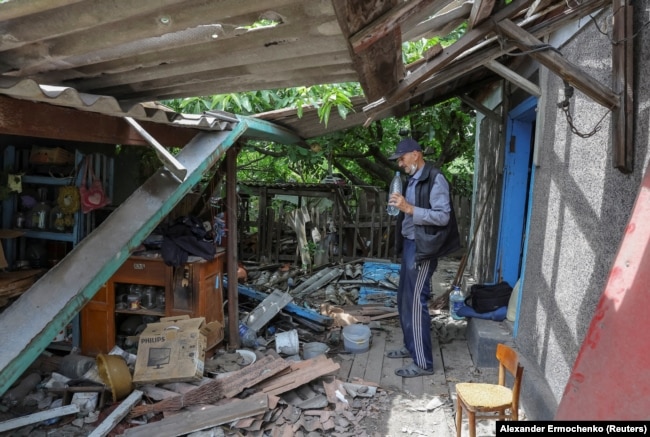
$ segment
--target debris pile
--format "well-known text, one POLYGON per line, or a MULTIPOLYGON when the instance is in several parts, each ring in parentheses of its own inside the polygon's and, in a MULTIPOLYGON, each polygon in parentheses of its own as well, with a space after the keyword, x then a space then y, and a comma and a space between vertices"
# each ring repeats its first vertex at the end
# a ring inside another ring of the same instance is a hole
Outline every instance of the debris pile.
MULTIPOLYGON (((168 382, 136 382, 118 396, 113 385, 97 367, 97 359, 72 353, 63 357, 44 352, 2 398, 0 404, 0 435, 21 436, 41 432, 45 435, 90 436, 209 435, 278 436, 320 435, 347 436, 366 435, 364 419, 379 418, 390 409, 389 394, 376 383, 359 379, 342 381, 336 376, 342 366, 330 357, 347 354, 342 341, 342 328, 352 324, 363 324, 377 329, 383 319, 398 318, 395 293, 399 280, 396 264, 369 261, 327 266, 308 275, 287 265, 259 267, 241 266, 237 276, 240 299, 240 337, 245 348, 234 350, 225 343, 207 351, 202 364, 203 376, 168 382), (295 332, 296 344, 280 346, 278 338, 295 332)), ((116 347, 108 354, 120 357, 133 376, 137 361, 135 355, 116 347)))
MULTIPOLYGON (((258 335, 258 344, 266 345, 278 329, 293 329, 303 327, 312 334, 319 334, 354 323, 368 323, 371 316, 393 317, 397 315, 396 292, 399 282, 399 265, 380 261, 373 262, 360 260, 338 265, 324 265, 309 274, 290 265, 250 266, 246 269, 245 278, 238 281, 241 314, 240 319, 247 327, 258 335), (262 329, 272 318, 274 322, 267 330, 262 329), (367 317, 356 317, 351 314, 362 315, 367 317)), ((311 335, 308 331, 304 335, 311 335)))
POLYGON ((373 384, 361 381, 350 383, 337 380, 334 375, 341 366, 323 354, 302 361, 286 360, 270 349, 264 355, 260 354, 253 363, 240 356, 240 369, 218 374, 215 378, 205 377, 198 381, 138 385, 125 399, 112 402, 105 385, 93 383, 93 368, 85 373, 82 385, 56 372, 43 384, 37 372, 30 373, 19 385, 6 393, 2 400, 5 418, 8 411, 26 413, 31 413, 0 422, 0 432, 12 431, 11 435, 28 435, 36 429, 57 431, 66 435, 184 435, 208 429, 218 430, 224 435, 260 436, 265 435, 304 435, 316 431, 341 436, 364 435, 358 421, 379 409, 377 399, 386 395, 373 384))

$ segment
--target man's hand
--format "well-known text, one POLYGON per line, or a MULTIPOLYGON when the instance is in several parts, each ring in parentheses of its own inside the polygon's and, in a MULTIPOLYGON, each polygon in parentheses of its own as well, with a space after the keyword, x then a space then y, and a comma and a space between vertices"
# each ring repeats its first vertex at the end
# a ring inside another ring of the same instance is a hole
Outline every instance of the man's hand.
POLYGON ((413 215, 414 207, 405 200, 404 196, 398 193, 392 193, 389 199, 389 204, 395 207, 401 211, 407 214, 413 215))

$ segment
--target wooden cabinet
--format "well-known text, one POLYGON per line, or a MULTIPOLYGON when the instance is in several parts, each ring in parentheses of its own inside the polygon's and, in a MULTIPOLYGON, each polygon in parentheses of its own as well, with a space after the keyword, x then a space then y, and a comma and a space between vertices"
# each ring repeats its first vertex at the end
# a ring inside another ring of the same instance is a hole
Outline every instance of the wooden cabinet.
POLYGON ((161 317, 185 315, 192 317, 204 317, 208 323, 216 320, 224 324, 223 305, 223 289, 222 282, 225 251, 221 248, 211 262, 201 259, 176 267, 167 266, 161 258, 152 258, 136 256, 130 256, 111 278, 81 310, 81 343, 82 353, 86 355, 96 355, 100 353, 107 353, 117 344, 122 347, 121 342, 126 336, 135 334, 136 329, 157 320, 161 317), (146 293, 148 289, 155 296, 154 300, 149 297, 134 301, 138 290, 142 293, 146 293))
POLYGON ((207 323, 217 320, 223 324, 224 320, 223 311, 223 296, 221 280, 223 273, 223 249, 213 262, 202 262, 188 263, 177 269, 172 280, 170 302, 166 316, 174 316, 187 314, 191 317, 205 317, 207 323), (211 292, 214 287, 215 291, 211 292))

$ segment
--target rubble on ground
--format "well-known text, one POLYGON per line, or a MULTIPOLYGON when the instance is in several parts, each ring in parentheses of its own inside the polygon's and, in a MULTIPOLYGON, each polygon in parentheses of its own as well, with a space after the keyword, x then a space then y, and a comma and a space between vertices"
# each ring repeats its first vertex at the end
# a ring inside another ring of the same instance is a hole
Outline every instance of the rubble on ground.
POLYGON ((42 385, 40 378, 27 378, 29 394, 10 391, 3 398, 3 419, 9 410, 23 412, 20 417, 0 422, 0 430, 13 436, 28 435, 122 435, 137 436, 162 435, 160 430, 174 429, 174 435, 184 435, 202 431, 212 430, 210 435, 234 435, 251 436, 274 435, 307 435, 316 431, 337 436, 364 435, 358 421, 369 415, 376 414, 386 393, 373 384, 362 381, 351 383, 337 380, 334 375, 340 366, 323 354, 301 361, 285 359, 269 348, 265 353, 257 352, 255 362, 247 362, 243 356, 224 356, 224 361, 231 370, 197 381, 138 385, 126 399, 112 403, 105 386, 87 385, 96 389, 77 391, 75 382, 55 372, 42 385), (115 410, 126 403, 129 407, 116 419, 111 417, 115 410), (94 434, 98 428, 106 428, 106 433, 94 434), (136 403, 130 400, 135 393, 137 397, 136 403), (45 417, 42 412, 51 412, 50 417, 45 417), (77 397, 78 393, 92 396, 77 397))
MULTIPOLYGON (((0 435, 24 436, 141 435, 162 435, 160 430, 177 435, 299 436, 303 435, 364 436, 366 432, 360 421, 378 416, 390 408, 387 392, 375 383, 361 380, 341 381, 335 377, 340 365, 327 356, 345 352, 340 330, 351 323, 379 327, 383 319, 397 318, 396 291, 399 281, 398 266, 389 262, 360 261, 351 263, 325 266, 308 274, 289 265, 265 266, 248 266, 238 273, 240 308, 239 320, 253 333, 252 342, 236 350, 223 343, 205 356, 202 379, 162 383, 134 385, 128 396, 118 399, 111 395, 110 381, 103 380, 94 365, 84 367, 82 374, 66 376, 59 373, 66 358, 45 352, 1 399, 0 406, 0 435), (307 358, 297 350, 290 354, 280 353, 276 343, 277 335, 295 330, 301 345, 316 342, 327 346, 323 353, 307 358)), ((109 353, 121 356, 132 373, 135 356, 117 348, 109 353)))

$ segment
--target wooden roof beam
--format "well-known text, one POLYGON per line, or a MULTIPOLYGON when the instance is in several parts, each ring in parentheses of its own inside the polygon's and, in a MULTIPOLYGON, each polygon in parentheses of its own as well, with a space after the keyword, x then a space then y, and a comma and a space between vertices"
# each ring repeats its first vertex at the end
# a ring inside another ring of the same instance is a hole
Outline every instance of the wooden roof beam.
POLYGON ((407 20, 401 25, 402 37, 404 41, 414 41, 423 38, 429 39, 438 36, 447 35, 461 24, 468 19, 472 9, 473 1, 469 0, 452 0, 449 4, 432 16, 423 18, 422 14, 417 14, 407 20))
POLYGON ((455 43, 444 50, 442 54, 432 59, 415 70, 400 83, 398 87, 388 94, 364 108, 364 111, 375 113, 387 107, 394 106, 409 96, 414 89, 428 78, 451 63, 466 51, 473 47, 481 40, 488 36, 494 29, 494 23, 506 18, 515 16, 525 9, 530 4, 532 0, 515 0, 493 15, 492 19, 469 31, 455 43))
POLYGON ((496 0, 475 0, 473 4, 468 22, 468 29, 472 29, 486 20, 491 14, 494 8, 496 0))
MULTIPOLYGON (((497 38, 496 35, 473 46, 456 59, 449 67, 444 69, 444 74, 440 72, 434 74, 421 84, 410 89, 408 98, 422 94, 452 81, 464 74, 516 49, 515 45, 509 41, 498 45, 494 44, 497 38)), ((537 23, 528 28, 529 32, 537 37, 543 37, 559 29, 567 23, 592 13, 606 6, 611 0, 596 0, 592 2, 582 3, 573 8, 564 9, 560 14, 552 14, 552 17, 538 24, 539 18, 563 5, 556 4, 537 14, 526 18, 519 23, 521 27, 525 27, 533 23, 537 23)), ((385 97, 362 108, 370 118, 366 121, 366 127, 373 120, 388 112, 390 108, 400 103, 400 99, 393 103, 385 97)), ((417 63, 419 67, 426 62, 422 61, 417 63)))
MULTIPOLYGON (((620 99, 613 91, 591 77, 572 63, 568 61, 560 54, 551 49, 544 51, 531 51, 529 55, 570 84, 574 86, 596 102, 608 109, 612 110, 620 106, 620 99)), ((536 46, 538 47, 546 44, 544 43, 508 19, 504 19, 498 23, 498 27, 502 34, 513 40, 513 43, 521 50, 525 52, 536 46)))
MULTIPOLYGON (((44 138, 52 140, 71 141, 104 144, 119 144, 133 146, 146 146, 147 142, 120 117, 49 104, 30 101, 0 95, 0 130, 4 134, 27 137, 44 138), (75 124, 69 121, 75 119, 75 124), (92 130, 86 127, 93 126, 92 130), (66 126, 65 130, 60 128, 66 126)), ((190 142, 201 130, 161 123, 142 121, 142 125, 166 147, 181 147, 190 142)))
POLYGON ((531 16, 547 7, 551 4, 552 4, 554 0, 535 0, 528 10, 526 15, 527 17, 531 16))
POLYGON ((541 95, 541 90, 537 85, 508 68, 502 64, 494 60, 486 62, 485 67, 496 73, 505 79, 511 82, 520 88, 532 95, 538 97, 541 95))
POLYGON ((466 94, 458 96, 462 101, 475 110, 483 114, 488 118, 499 123, 503 122, 502 117, 489 108, 477 101, 473 99, 466 94))
POLYGON ((348 42, 347 46, 354 66, 367 99, 371 101, 378 98, 397 86, 404 74, 401 46, 401 35, 399 27, 386 28, 384 33, 375 37, 373 42, 356 53, 350 43, 351 36, 363 29, 397 6, 398 0, 389 0, 377 2, 351 2, 344 0, 331 0, 333 5, 341 31, 348 42))
POLYGON ((349 41, 354 53, 359 53, 366 49, 380 39, 388 34, 411 17, 427 9, 427 13, 433 15, 454 0, 410 0, 412 1, 400 3, 385 13, 365 27, 353 34, 349 39, 349 41))

